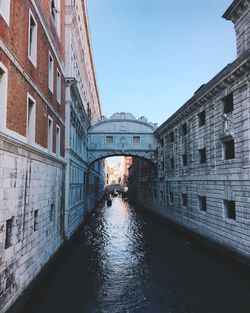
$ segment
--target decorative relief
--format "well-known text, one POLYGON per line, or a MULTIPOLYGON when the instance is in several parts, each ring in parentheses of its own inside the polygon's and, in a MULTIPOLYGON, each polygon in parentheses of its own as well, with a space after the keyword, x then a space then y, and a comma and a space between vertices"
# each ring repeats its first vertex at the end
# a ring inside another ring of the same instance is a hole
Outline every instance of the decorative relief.
POLYGON ((127 138, 123 136, 119 138, 121 139, 119 141, 122 148, 124 148, 127 142, 127 138))
POLYGON ((233 114, 231 113, 227 113, 229 114, 223 114, 223 135, 227 136, 228 135, 233 135, 234 133, 234 123, 233 114))

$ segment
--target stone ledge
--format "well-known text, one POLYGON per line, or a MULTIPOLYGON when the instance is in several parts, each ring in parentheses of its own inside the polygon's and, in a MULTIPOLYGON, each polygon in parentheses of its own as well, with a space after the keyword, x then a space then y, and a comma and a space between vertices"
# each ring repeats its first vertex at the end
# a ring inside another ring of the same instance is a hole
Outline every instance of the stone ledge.
POLYGON ((12 154, 19 155, 41 162, 59 167, 64 167, 66 166, 66 162, 36 148, 28 145, 10 137, 0 132, 0 150, 3 150, 12 154))

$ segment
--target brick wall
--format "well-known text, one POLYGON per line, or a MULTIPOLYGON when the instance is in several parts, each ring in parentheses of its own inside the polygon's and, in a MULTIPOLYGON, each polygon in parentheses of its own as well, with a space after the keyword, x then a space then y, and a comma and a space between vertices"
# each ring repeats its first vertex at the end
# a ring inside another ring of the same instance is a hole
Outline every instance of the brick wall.
POLYGON ((26 138, 27 126, 27 96, 28 92, 36 101, 36 143, 43 148, 47 148, 47 135, 48 115, 53 119, 54 125, 54 145, 53 150, 55 153, 55 140, 56 124, 61 128, 61 155, 64 156, 64 140, 62 135, 64 131, 65 107, 64 101, 65 97, 64 68, 63 62, 64 58, 64 4, 62 0, 61 5, 61 32, 60 41, 57 33, 52 32, 55 27, 48 12, 49 1, 38 2, 38 6, 34 7, 29 0, 21 1, 11 1, 10 16, 10 22, 9 26, 5 23, 4 19, 0 17, 0 35, 3 41, 4 48, 8 49, 8 53, 1 51, 0 60, 8 68, 7 124, 7 128, 26 138), (28 57, 28 41, 29 19, 29 11, 31 11, 37 23, 37 66, 35 67, 28 57), (54 84, 53 93, 49 90, 48 83, 48 65, 49 51, 54 59, 54 84), (57 68, 61 75, 61 103, 59 104, 56 98, 56 78, 57 68), (40 19, 39 11, 46 15, 46 20, 40 19))

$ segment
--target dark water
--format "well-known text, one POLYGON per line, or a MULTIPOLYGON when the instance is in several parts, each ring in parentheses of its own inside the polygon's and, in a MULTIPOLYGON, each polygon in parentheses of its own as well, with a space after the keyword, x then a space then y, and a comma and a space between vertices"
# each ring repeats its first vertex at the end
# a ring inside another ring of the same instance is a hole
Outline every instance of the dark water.
POLYGON ((250 313, 250 275, 248 271, 230 259, 149 215, 136 211, 117 197, 113 203, 112 207, 99 209, 63 258, 56 266, 46 281, 36 293, 22 313, 168 313, 250 313))

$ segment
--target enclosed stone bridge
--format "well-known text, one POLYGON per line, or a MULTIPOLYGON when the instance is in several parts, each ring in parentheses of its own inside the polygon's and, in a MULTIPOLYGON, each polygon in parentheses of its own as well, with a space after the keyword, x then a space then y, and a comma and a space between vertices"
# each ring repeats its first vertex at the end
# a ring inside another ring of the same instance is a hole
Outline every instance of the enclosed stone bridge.
POLYGON ((157 124, 149 123, 145 117, 137 119, 130 113, 115 113, 108 119, 104 117, 95 123, 89 128, 88 135, 88 157, 90 164, 101 159, 112 156, 132 156, 144 158, 155 163, 157 162, 157 142, 154 133, 157 127, 157 124))

